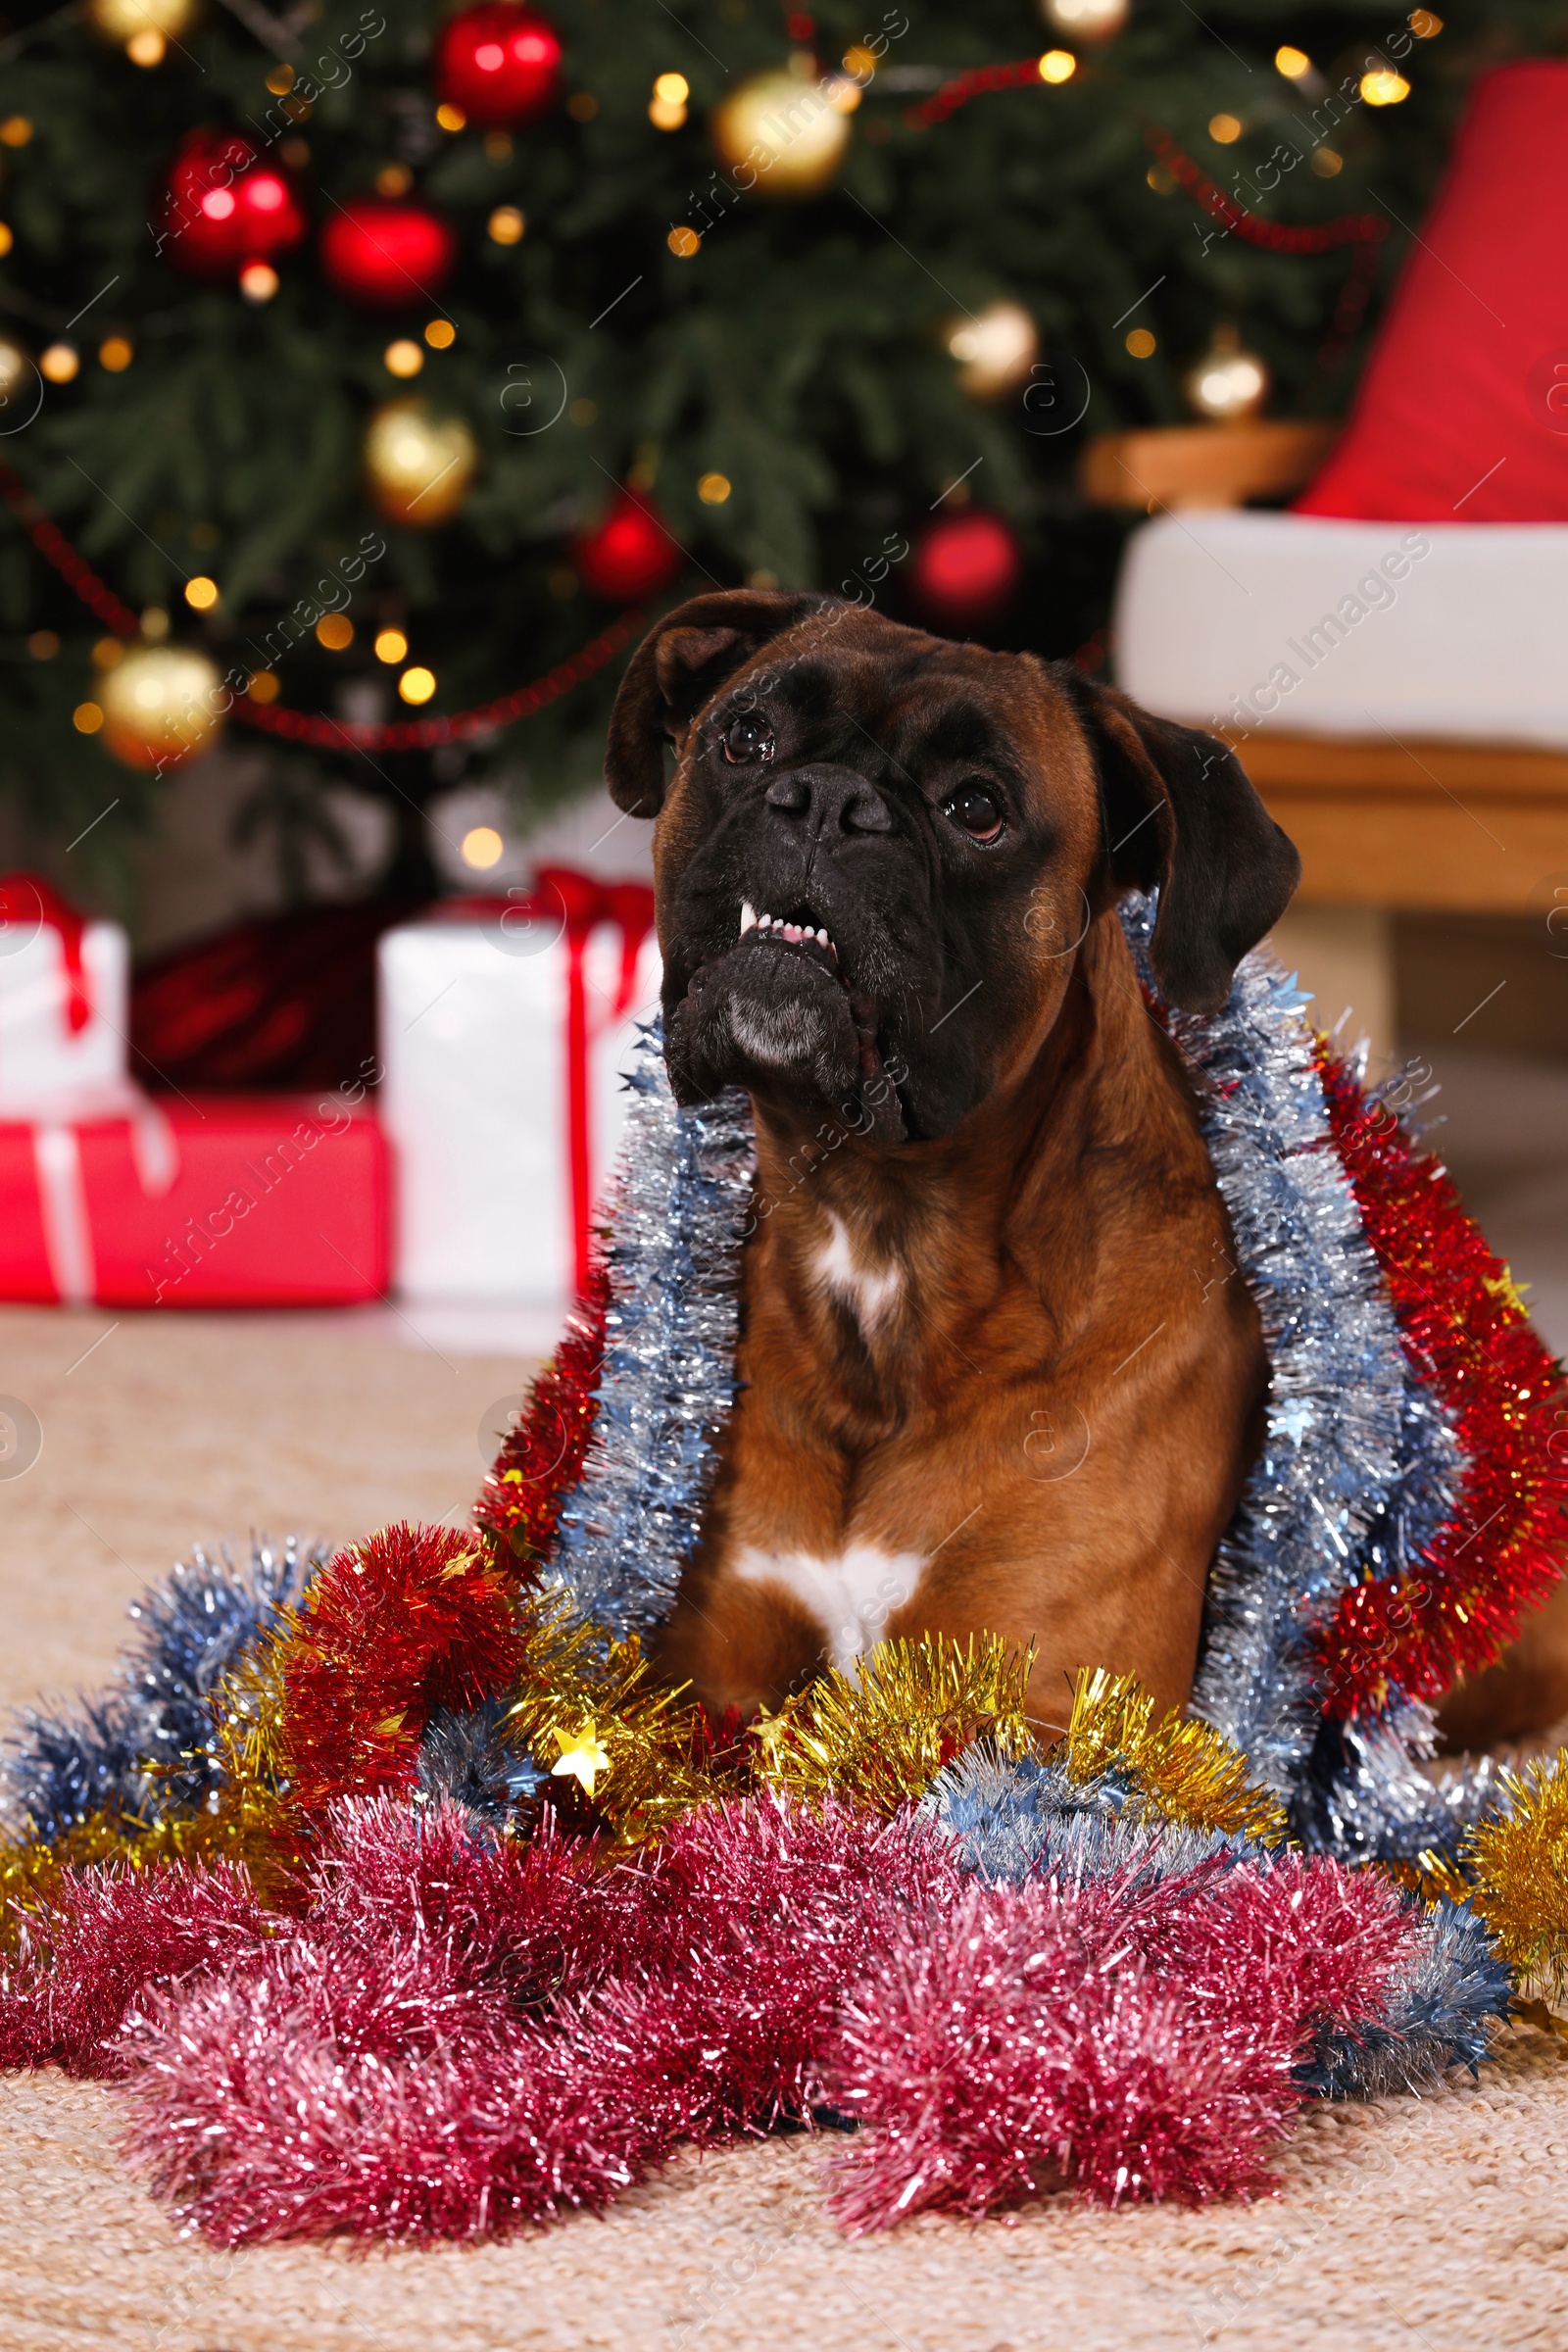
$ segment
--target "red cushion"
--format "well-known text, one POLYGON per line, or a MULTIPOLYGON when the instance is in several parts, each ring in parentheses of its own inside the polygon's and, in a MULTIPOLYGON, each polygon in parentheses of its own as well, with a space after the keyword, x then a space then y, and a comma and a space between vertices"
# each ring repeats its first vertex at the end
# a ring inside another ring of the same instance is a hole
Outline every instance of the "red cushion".
POLYGON ((1413 247, 1363 376, 1346 433, 1296 510, 1306 514, 1411 521, 1568 521, 1568 61, 1536 61, 1495 70, 1477 83, 1431 218, 1413 247))

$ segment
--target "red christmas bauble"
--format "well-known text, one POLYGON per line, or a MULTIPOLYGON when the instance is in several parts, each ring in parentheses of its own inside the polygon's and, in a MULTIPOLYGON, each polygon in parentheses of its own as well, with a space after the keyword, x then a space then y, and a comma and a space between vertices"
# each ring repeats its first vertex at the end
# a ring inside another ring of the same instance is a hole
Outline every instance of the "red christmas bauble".
POLYGON ((297 244, 306 233, 306 219, 292 181, 250 141, 236 133, 198 129, 183 140, 162 182, 156 212, 163 256, 191 276, 215 278, 236 275, 248 263, 265 260, 297 244))
POLYGON ((458 251, 457 234, 444 219, 417 202, 368 197, 357 197, 335 209, 321 229, 318 248, 321 270, 329 285, 343 298, 364 308, 392 310, 432 303, 454 265, 458 251))
POLYGON ((1023 556, 1012 526, 1001 514, 977 509, 961 511, 933 524, 916 544, 910 579, 913 599, 933 620, 946 627, 958 628, 980 624, 1002 612, 1015 593, 1023 572, 1023 556))
POLYGON ((680 571, 684 558, 647 500, 618 489, 603 521, 573 542, 571 552, 580 577, 594 593, 608 601, 632 602, 656 593, 680 571))
POLYGON ((562 43, 554 25, 542 14, 509 0, 485 0, 452 17, 439 37, 432 65, 432 79, 438 97, 483 126, 510 126, 550 107, 558 93, 562 43))

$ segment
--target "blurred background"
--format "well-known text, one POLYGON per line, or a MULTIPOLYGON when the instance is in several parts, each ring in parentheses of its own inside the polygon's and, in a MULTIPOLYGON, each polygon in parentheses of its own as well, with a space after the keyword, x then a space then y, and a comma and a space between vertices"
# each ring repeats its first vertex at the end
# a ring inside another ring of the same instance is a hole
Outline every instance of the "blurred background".
POLYGON ((1275 941, 1331 1027, 1424 1104, 1433 1137, 1559 1349, 1568 1338, 1568 10, 1537 0, 1462 0, 1447 10, 1125 0, 836 0, 809 14, 772 0, 490 0, 449 11, 426 0, 38 0, 0 22, 0 1297, 79 1306, 353 1309, 392 1337, 503 1353, 547 1346, 581 1263, 593 1186, 612 1145, 628 1024, 657 999, 645 832, 612 812, 598 781, 606 715, 628 652, 659 612, 709 584, 820 585, 941 632, 1057 659, 1231 739, 1306 859, 1303 895, 1275 941))

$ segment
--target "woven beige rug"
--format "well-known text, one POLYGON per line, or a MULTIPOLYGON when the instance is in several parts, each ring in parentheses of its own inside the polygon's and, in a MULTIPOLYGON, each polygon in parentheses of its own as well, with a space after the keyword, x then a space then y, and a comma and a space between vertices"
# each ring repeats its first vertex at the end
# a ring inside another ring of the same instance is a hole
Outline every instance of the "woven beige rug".
MULTIPOLYGON (((1545 2036, 1526 2027, 1510 2036, 1501 2062, 1430 2097, 1310 2111, 1280 2163, 1281 2193, 1255 2205, 1087 2212, 1066 2198, 977 2227, 927 2216, 889 2237, 848 2244, 824 2217, 818 2183, 831 2143, 789 2138, 679 2161, 610 2213, 503 2245, 364 2255, 335 2244, 219 2252, 179 2237, 118 2164, 115 2094, 50 2075, 0 2080, 0 2352, 733 2352, 736 2346, 843 2352, 1094 2352, 1215 2344, 1240 2352, 1562 2352, 1568 2345, 1568 2067, 1545 2036)), ((442 1356, 311 1318, 81 1316, 0 1311, 0 1390, 28 1403, 44 1427, 43 1454, 26 1476, 0 1481, 0 1703, 58 1694, 101 1678, 122 1636, 123 1603, 196 1537, 245 1537, 253 1523, 346 1540, 392 1516, 461 1514, 479 1477, 481 1417, 523 1378, 516 1362, 442 1356)))

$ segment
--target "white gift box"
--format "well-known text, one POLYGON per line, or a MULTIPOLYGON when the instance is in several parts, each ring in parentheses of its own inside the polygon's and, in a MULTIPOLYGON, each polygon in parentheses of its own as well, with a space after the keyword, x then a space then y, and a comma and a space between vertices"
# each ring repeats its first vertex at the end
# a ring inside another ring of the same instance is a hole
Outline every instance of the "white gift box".
POLYGON ((80 989, 74 989, 62 924, 75 922, 45 886, 19 875, 7 878, 0 926, 0 1120, 119 1115, 135 1098, 127 1073, 129 955, 126 934, 118 924, 94 920, 80 927, 80 989))
MULTIPOLYGON (((542 915, 500 903, 433 914, 382 936, 379 951, 380 1110, 395 1164, 397 1288, 410 1299, 511 1303, 559 1309, 574 1295, 577 1256, 570 1121, 571 943, 559 907, 552 917, 548 891, 542 915)), ((580 943, 588 1191, 597 1200, 616 1146, 628 1097, 621 1081, 640 1021, 657 1011, 662 967, 651 927, 630 959, 621 924, 601 920, 580 943)))

